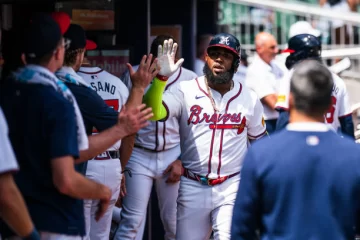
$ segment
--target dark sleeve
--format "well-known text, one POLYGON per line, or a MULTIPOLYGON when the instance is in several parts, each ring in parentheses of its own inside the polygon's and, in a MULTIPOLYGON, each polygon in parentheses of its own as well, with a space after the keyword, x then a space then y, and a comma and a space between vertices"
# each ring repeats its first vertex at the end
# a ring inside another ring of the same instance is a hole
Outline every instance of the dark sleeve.
POLYGON ((58 97, 54 97, 54 99, 47 101, 46 112, 46 118, 44 121, 44 127, 45 125, 44 133, 46 134, 49 147, 49 151, 51 159, 70 155, 76 158, 79 156, 79 153, 77 137, 77 128, 75 116, 75 111, 73 105, 65 99, 61 99, 62 95, 58 97))
POLYGON ((352 138, 350 139, 355 139, 354 134, 354 127, 352 117, 352 115, 346 115, 348 116, 340 117, 339 120, 341 127, 341 132, 348 137, 352 138))
POLYGON ((276 131, 278 131, 284 129, 289 122, 289 112, 284 110, 279 110, 279 115, 276 125, 276 131))
POLYGON ((241 171, 241 179, 233 211, 233 214, 231 230, 231 240, 253 240, 257 239, 257 235, 256 231, 258 228, 258 219, 260 219, 260 213, 259 206, 260 202, 258 185, 256 173, 256 163, 250 148, 244 160, 243 167, 241 171))
POLYGON ((107 129, 113 126, 117 123, 119 113, 114 110, 106 104, 102 98, 93 90, 89 88, 72 84, 66 84, 70 89, 74 95, 76 99, 83 117, 87 133, 91 135, 92 128, 95 127, 98 131, 102 131, 107 129))

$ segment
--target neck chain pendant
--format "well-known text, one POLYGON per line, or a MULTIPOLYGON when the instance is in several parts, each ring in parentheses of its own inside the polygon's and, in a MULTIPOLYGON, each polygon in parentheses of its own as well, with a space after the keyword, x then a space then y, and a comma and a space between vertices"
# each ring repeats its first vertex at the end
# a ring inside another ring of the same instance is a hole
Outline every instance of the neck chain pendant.
MULTIPOLYGON (((210 99, 215 113, 219 113, 219 109, 217 108, 213 97, 211 92, 206 76, 205 78, 205 83, 207 88, 208 94, 210 99)), ((229 92, 230 91, 232 90, 234 86, 234 82, 232 80, 230 88, 229 92)))

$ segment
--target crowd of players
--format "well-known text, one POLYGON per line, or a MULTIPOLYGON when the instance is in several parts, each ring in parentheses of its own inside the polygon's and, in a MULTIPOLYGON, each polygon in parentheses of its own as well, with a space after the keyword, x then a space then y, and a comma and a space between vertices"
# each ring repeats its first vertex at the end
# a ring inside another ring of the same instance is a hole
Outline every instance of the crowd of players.
POLYGON ((143 57, 139 65, 128 67, 121 80, 86 61, 85 52, 96 48, 96 44, 86 39, 85 32, 80 25, 71 24, 70 17, 64 13, 36 14, 24 29, 14 29, 10 32, 13 43, 4 43, 4 63, 0 92, 0 162, 0 232, 2 239, 109 239, 111 223, 115 221, 118 225, 111 239, 142 239, 148 202, 154 182, 166 239, 194 240, 207 239, 284 239, 353 239, 358 232, 360 189, 359 147, 354 141, 354 131, 345 83, 321 63, 321 42, 309 28, 291 31, 285 64, 276 60, 279 50, 275 39, 270 33, 260 32, 255 39, 256 53, 249 67, 237 38, 226 33, 203 37, 207 45, 199 52, 195 72, 182 67, 183 59, 177 59, 177 44, 170 36, 160 35, 152 42, 150 54, 143 57), (122 209, 114 205, 121 198, 122 209), (8 47, 16 42, 16 48, 8 47))

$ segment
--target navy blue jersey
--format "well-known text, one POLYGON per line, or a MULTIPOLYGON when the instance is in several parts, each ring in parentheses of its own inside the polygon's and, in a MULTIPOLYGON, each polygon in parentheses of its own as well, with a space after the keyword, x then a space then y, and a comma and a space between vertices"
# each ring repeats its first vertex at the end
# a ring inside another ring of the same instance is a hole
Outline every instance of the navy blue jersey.
MULTIPOLYGON (((87 134, 91 136, 93 128, 95 128, 99 131, 105 130, 113 126, 117 123, 119 113, 112 108, 108 106, 100 96, 93 89, 83 86, 70 83, 65 83, 69 88, 75 97, 81 112, 84 122, 87 134)), ((87 162, 83 162, 85 163, 77 164, 76 167, 77 171, 78 171, 85 175, 86 171, 87 162)))
POLYGON ((351 140, 342 138, 332 131, 305 131, 283 130, 274 134, 268 139, 264 139, 257 142, 250 148, 245 158, 241 176, 241 180, 234 210, 232 229, 232 239, 256 239, 256 231, 260 229, 261 239, 281 240, 286 239, 298 240, 311 239, 316 240, 333 239, 342 240, 355 238, 355 226, 358 226, 358 221, 360 202, 360 147, 351 140))
MULTIPOLYGON (((9 136, 21 170, 14 175, 15 180, 25 200, 32 219, 36 227, 39 231, 43 231, 71 235, 85 235, 85 229, 83 205, 83 201, 61 194, 54 185, 52 175, 51 161, 55 158, 67 156, 72 156, 75 158, 79 156, 75 115, 74 106, 52 87, 36 84, 26 84, 9 82, 2 90, 0 95, 1 105, 8 123, 9 129, 9 136)), ((3 223, 0 230, 5 236, 9 233, 3 223)))

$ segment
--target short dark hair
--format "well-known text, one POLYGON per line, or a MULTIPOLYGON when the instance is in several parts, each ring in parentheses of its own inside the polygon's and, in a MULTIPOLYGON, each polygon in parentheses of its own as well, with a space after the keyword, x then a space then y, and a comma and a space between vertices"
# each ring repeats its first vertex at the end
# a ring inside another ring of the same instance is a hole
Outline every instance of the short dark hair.
POLYGON ((294 106, 296 110, 306 114, 307 115, 313 117, 317 117, 322 115, 326 113, 330 106, 331 102, 331 96, 334 82, 332 76, 331 72, 327 68, 327 67, 315 60, 305 60, 295 65, 293 74, 291 78, 290 89, 294 99, 294 106))
POLYGON ((157 57, 158 50, 158 46, 161 45, 163 45, 164 41, 170 39, 170 38, 173 39, 173 42, 178 44, 176 40, 175 40, 173 36, 169 35, 158 35, 153 41, 151 45, 150 53, 153 54, 154 57, 157 57))

